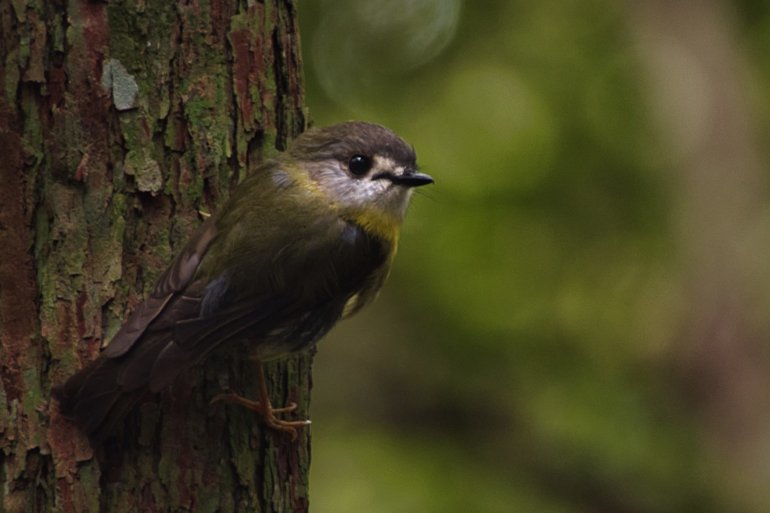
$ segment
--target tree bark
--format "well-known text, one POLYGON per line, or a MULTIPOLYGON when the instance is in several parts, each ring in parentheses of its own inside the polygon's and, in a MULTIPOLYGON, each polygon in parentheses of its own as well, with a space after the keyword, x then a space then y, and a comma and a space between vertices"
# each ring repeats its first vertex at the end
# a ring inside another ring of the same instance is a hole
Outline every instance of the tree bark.
MULTIPOLYGON (((145 294, 206 213, 215 210, 239 179, 305 127, 296 11, 290 0, 236 1, 219 0, 69 1, 0 0, 0 374, 0 512, 306 511, 310 432, 304 429, 296 443, 284 435, 264 431, 250 413, 228 405, 208 405, 209 398, 225 389, 256 397, 253 364, 227 352, 213 355, 204 365, 187 373, 169 390, 140 404, 113 439, 95 448, 59 413, 49 390, 91 360, 145 294)), ((311 354, 267 368, 274 403, 297 401, 301 417, 308 414, 311 354)))

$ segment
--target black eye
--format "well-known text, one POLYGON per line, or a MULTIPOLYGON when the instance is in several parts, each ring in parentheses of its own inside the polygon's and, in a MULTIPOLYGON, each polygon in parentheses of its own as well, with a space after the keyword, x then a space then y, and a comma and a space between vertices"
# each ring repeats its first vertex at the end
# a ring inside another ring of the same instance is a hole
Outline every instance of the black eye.
POLYGON ((352 174, 357 176, 361 176, 365 174, 370 170, 372 166, 372 162, 370 158, 366 156, 362 155, 354 155, 350 160, 348 164, 349 169, 352 174))

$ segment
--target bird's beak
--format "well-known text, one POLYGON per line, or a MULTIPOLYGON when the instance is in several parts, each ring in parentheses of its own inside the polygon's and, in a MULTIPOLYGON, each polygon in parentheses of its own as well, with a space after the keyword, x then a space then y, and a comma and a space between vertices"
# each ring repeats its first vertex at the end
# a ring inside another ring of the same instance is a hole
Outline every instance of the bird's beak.
POLYGON ((409 188, 421 186, 433 183, 434 179, 429 175, 417 172, 409 172, 399 175, 387 172, 383 172, 374 176, 373 179, 386 179, 392 182, 393 184, 409 188))

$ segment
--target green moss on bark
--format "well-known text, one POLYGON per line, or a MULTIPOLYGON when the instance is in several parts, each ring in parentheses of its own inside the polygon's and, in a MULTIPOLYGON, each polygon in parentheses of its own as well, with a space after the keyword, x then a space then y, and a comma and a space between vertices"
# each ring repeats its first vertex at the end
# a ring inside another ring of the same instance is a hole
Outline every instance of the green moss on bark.
MULTIPOLYGON (((19 262, 19 271, 10 275, 23 293, 14 298, 27 306, 22 311, 0 291, 0 313, 12 311, 22 324, 0 320, 3 359, 18 365, 0 382, 0 479, 0 511, 106 512, 167 510, 302 511, 307 503, 305 480, 309 462, 306 432, 298 443, 260 429, 252 415, 231 407, 211 408, 207 404, 229 378, 234 390, 256 396, 251 364, 224 354, 184 377, 173 388, 134 410, 116 434, 121 444, 110 443, 93 449, 49 401, 49 388, 92 359, 142 297, 151 291, 155 280, 201 221, 200 211, 212 212, 227 197, 230 186, 303 126, 301 89, 291 94, 272 83, 276 69, 299 80, 298 48, 273 46, 297 30, 292 8, 286 2, 244 3, 215 0, 180 4, 161 0, 51 3, 15 1, 0 21, 8 44, 0 50, 4 67, 0 107, 0 129, 15 136, 14 145, 0 148, 12 166, 0 167, 4 178, 3 194, 13 199, 12 222, 22 237, 16 246, 0 247, 1 255, 19 262), (245 82, 236 86, 230 33, 241 29, 248 38, 246 58, 237 62, 245 82), (275 55, 294 55, 292 67, 275 61, 275 55), (242 90, 249 103, 248 117, 239 102, 242 90), (116 93, 115 78, 125 81, 116 93)), ((302 357, 297 362, 270 368, 275 402, 298 400, 307 414, 310 358, 302 357)), ((9 200, 2 196, 0 216, 9 200)))

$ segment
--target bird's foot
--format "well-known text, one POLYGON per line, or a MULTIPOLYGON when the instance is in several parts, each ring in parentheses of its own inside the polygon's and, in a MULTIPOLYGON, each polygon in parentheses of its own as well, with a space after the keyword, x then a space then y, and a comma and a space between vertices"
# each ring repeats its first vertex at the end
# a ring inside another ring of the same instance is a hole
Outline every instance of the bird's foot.
POLYGON ((311 420, 288 421, 277 418, 275 413, 287 413, 297 410, 297 404, 293 402, 284 407, 278 408, 274 408, 270 402, 266 401, 264 407, 262 402, 249 399, 233 393, 225 393, 216 395, 210 402, 210 405, 221 401, 240 405, 258 414, 265 425, 272 429, 290 434, 292 440, 296 440, 298 436, 297 428, 305 427, 311 424, 311 420))

